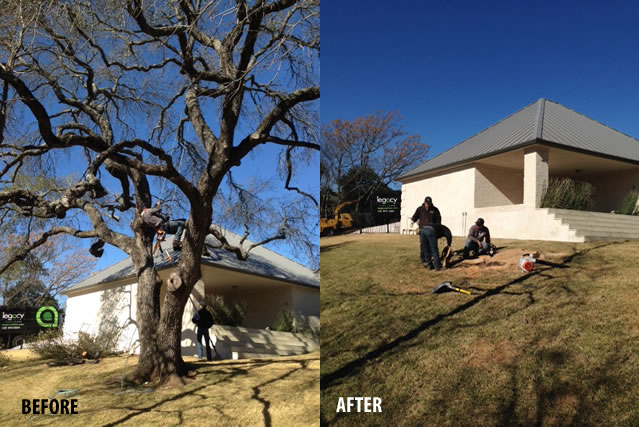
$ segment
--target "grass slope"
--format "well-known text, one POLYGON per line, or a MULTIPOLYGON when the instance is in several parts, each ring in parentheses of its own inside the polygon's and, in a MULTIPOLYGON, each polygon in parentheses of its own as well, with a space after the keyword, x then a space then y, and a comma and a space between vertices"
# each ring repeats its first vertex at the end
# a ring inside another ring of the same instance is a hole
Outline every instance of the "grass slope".
POLYGON ((123 388, 117 380, 123 373, 131 370, 138 358, 112 357, 103 359, 101 363, 48 368, 42 360, 14 360, 0 372, 0 379, 4 392, 0 404, 3 425, 59 425, 82 426, 105 425, 148 425, 165 426, 188 425, 319 425, 319 352, 307 355, 260 360, 224 361, 198 364, 196 380, 182 388, 123 388), (78 389, 78 415, 21 415, 21 399, 46 399, 54 395, 58 389, 78 389))
POLYGON ((563 264, 565 268, 537 265, 533 273, 524 275, 515 268, 462 267, 432 273, 419 264, 417 236, 385 235, 350 235, 321 239, 322 311, 321 422, 346 425, 639 425, 639 281, 638 274, 639 242, 577 244, 496 240, 496 245, 505 249, 521 248, 540 251, 549 260, 563 264), (339 396, 381 396, 383 413, 335 413, 339 396), (453 292, 431 296, 432 288, 446 279, 458 285, 466 279, 473 296, 453 292))

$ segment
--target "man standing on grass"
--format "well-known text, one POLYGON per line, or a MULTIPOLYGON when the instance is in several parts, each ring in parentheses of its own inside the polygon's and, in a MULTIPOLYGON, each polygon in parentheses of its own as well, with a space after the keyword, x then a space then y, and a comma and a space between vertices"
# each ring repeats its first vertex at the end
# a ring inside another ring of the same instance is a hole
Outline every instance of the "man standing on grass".
MULTIPOLYGON (((432 264, 429 257, 425 251, 432 252, 432 246, 429 242, 433 239, 435 239, 435 248, 436 246, 435 230, 431 227, 427 227, 433 224, 441 224, 441 215, 439 209, 433 205, 431 197, 426 197, 424 203, 417 208, 411 219, 413 224, 418 220, 418 230, 420 241, 420 258, 425 267, 432 268, 427 266, 432 264)), ((439 259, 436 252, 437 264, 439 264, 439 259)))
POLYGON ((194 314, 192 321, 196 324, 197 328, 196 332, 197 340, 197 354, 198 360, 202 360, 203 354, 201 339, 204 338, 205 342, 207 359, 209 361, 213 360, 211 352, 210 343, 209 328, 213 326, 214 322, 212 316, 206 308, 206 304, 202 302, 198 312, 194 314))

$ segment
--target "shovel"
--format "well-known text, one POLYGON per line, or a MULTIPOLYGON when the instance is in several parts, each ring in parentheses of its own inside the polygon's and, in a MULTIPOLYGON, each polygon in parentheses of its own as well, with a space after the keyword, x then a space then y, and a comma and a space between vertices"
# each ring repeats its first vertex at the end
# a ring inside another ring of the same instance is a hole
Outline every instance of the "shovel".
POLYGON ((431 294, 440 293, 451 291, 454 291, 462 293, 469 295, 471 295, 471 292, 452 286, 451 282, 447 281, 438 285, 430 292, 431 294))

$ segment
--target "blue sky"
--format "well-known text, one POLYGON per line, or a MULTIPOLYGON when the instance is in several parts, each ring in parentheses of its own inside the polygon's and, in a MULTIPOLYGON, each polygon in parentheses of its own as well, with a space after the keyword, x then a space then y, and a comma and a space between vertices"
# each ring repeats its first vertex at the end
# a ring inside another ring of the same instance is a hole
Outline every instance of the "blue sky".
POLYGON ((427 2, 413 1, 391 2, 354 0, 347 2, 324 2, 322 6, 322 97, 321 122, 327 123, 335 119, 351 120, 378 111, 400 111, 404 126, 409 133, 422 135, 422 141, 431 146, 429 158, 445 150, 542 97, 552 100, 639 139, 639 2, 623 1, 556 1, 516 2, 472 1, 427 2))

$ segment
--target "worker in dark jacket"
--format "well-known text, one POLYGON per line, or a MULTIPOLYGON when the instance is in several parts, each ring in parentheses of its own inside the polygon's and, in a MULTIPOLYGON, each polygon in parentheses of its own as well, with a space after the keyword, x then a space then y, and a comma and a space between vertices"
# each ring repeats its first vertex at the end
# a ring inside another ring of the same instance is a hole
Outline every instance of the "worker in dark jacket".
POLYGON ((465 258, 469 258, 471 251, 474 258, 483 253, 487 253, 491 247, 490 234, 489 229, 484 224, 484 218, 478 218, 474 225, 470 229, 465 244, 463 256, 465 258))
POLYGON ((414 224, 418 220, 418 232, 420 240, 420 257, 421 261, 424 266, 432 265, 430 262, 430 257, 426 257, 426 251, 430 251, 430 239, 436 239, 434 236, 434 229, 430 228, 428 230, 424 228, 433 224, 441 224, 441 216, 438 208, 434 206, 431 197, 426 197, 424 203, 417 208, 411 219, 414 224))
POLYGON ((178 219, 170 220, 167 216, 162 214, 159 200, 153 208, 145 208, 142 212, 142 218, 145 223, 160 233, 174 234, 173 247, 174 250, 180 250, 182 246, 181 240, 185 225, 185 219, 178 219))
POLYGON ((439 209, 433 205, 431 197, 426 197, 424 203, 417 208, 414 214, 411 219, 413 223, 418 221, 418 225, 419 229, 427 225, 434 224, 441 224, 441 217, 439 209))
POLYGON ((197 356, 200 361, 203 357, 202 345, 201 341, 203 337, 205 341, 207 360, 209 361, 213 360, 211 352, 210 343, 209 328, 213 326, 214 322, 212 316, 206 308, 206 304, 202 302, 198 311, 193 316, 192 320, 196 325, 197 349, 197 356))

